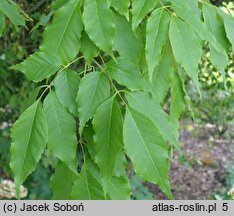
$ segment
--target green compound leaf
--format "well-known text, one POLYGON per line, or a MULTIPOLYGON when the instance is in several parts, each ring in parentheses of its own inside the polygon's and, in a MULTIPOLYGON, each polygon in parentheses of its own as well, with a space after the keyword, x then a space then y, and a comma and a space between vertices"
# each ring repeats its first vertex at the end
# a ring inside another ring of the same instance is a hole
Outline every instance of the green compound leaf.
POLYGON ((71 114, 60 104, 54 92, 52 90, 47 96, 44 102, 44 110, 48 126, 49 135, 48 144, 48 148, 53 155, 58 158, 63 162, 71 169, 76 173, 76 168, 74 162, 76 155, 77 138, 76 137, 76 124, 75 120, 71 114))
POLYGON ((46 27, 44 34, 44 39, 40 47, 41 51, 57 53, 64 65, 68 63, 78 54, 80 46, 80 41, 81 33, 83 29, 83 26, 80 11, 80 0, 71 0, 66 4, 55 12, 54 18, 52 24, 46 27))
POLYGON ((34 171, 39 160, 45 148, 48 137, 48 130, 42 107, 40 100, 39 99, 28 108, 23 113, 15 123, 12 129, 12 140, 10 152, 11 152, 10 166, 13 173, 16 186, 17 194, 19 191, 19 187, 25 180, 29 174, 34 171))
POLYGON ((190 26, 176 17, 173 17, 171 20, 169 35, 172 48, 176 61, 183 66, 187 73, 194 82, 199 90, 198 73, 198 64, 201 58, 202 52, 202 48, 200 39, 198 38, 190 26))
POLYGON ((54 54, 51 53, 37 52, 28 57, 28 58, 21 63, 13 66, 12 65, 11 69, 18 70, 25 74, 28 79, 35 82, 39 82, 53 75, 54 74, 60 69, 61 65, 60 59, 54 54))
POLYGON ((166 10, 162 8, 159 8, 153 12, 149 18, 147 23, 146 34, 146 45, 145 50, 146 54, 146 58, 149 71, 150 80, 152 80, 153 75, 154 71, 160 60, 162 50, 168 38, 169 25, 170 21, 170 16, 166 10))
POLYGON ((114 174, 114 169, 116 162, 118 154, 123 146, 122 136, 123 126, 123 122, 122 118, 121 111, 117 102, 115 96, 114 96, 108 100, 98 107, 94 115, 93 122, 93 127, 95 132, 94 139, 96 150, 96 154, 95 161, 99 168, 103 178, 111 178, 114 174))
POLYGON ((173 197, 170 190, 169 180, 168 176, 169 168, 168 152, 168 148, 163 138, 156 127, 152 121, 143 114, 138 112, 131 108, 127 108, 126 113, 124 124, 124 141, 125 147, 127 154, 130 158, 133 163, 136 174, 141 177, 146 181, 158 184, 158 185, 167 196, 172 199, 173 197))
POLYGON ((141 22, 148 13, 154 9, 158 1, 156 0, 132 0, 132 26, 134 31, 136 31, 136 29, 141 22))
POLYGON ((106 100, 110 97, 110 85, 108 80, 103 73, 99 72, 93 72, 91 73, 86 75, 81 79, 77 97, 78 109, 78 113, 80 122, 79 127, 80 134, 82 134, 83 128, 88 120, 91 119, 95 111, 98 107, 100 105, 106 100))
POLYGON ((95 57, 99 54, 100 50, 99 49, 90 39, 87 34, 83 31, 81 39, 81 46, 80 50, 82 53, 87 63, 90 64, 94 57, 95 57))
POLYGON ((106 0, 85 0, 84 7, 84 11, 82 16, 86 31, 91 40, 102 50, 112 55, 112 47, 114 42, 115 32, 115 26, 111 9, 110 9, 106 0))
POLYGON ((147 93, 141 92, 134 92, 130 93, 126 93, 125 95, 128 102, 130 106, 131 107, 135 110, 143 114, 149 119, 153 122, 157 129, 160 133, 166 142, 168 142, 172 145, 174 145, 178 148, 179 148, 178 135, 177 128, 174 127, 167 113, 163 111, 162 107, 160 106, 154 98, 147 93))
POLYGON ((117 58, 116 62, 113 60, 110 61, 106 66, 107 70, 113 79, 121 85, 125 86, 129 89, 134 91, 135 90, 141 90, 145 89, 145 83, 141 74, 139 67, 130 61, 126 59, 121 58, 117 58))
POLYGON ((58 162, 54 173, 51 177, 51 189, 53 193, 53 199, 56 200, 70 200, 71 198, 70 194, 71 194, 73 184, 77 176, 72 172, 70 168, 67 167, 64 163, 60 162, 58 162))
POLYGON ((61 104, 74 115, 76 116, 78 115, 76 99, 77 94, 79 85, 80 79, 79 75, 75 72, 71 70, 67 70, 59 72, 54 81, 55 92, 58 99, 61 104))
POLYGON ((0 12, 1 12, 6 15, 15 26, 24 26, 25 24, 25 20, 24 16, 23 16, 20 14, 16 4, 11 4, 6 0, 1 0, 0 3, 0 12))
POLYGON ((115 42, 114 45, 116 49, 122 58, 127 59, 128 59, 132 62, 137 65, 139 63, 139 59, 142 53, 143 49, 143 45, 140 39, 135 36, 132 30, 131 24, 129 23, 125 17, 118 14, 119 13, 114 13, 114 17, 116 28, 115 42))
POLYGON ((102 185, 100 183, 89 171, 86 165, 84 165, 80 174, 76 179, 72 188, 71 197, 72 199, 79 200, 103 200, 105 199, 102 185))

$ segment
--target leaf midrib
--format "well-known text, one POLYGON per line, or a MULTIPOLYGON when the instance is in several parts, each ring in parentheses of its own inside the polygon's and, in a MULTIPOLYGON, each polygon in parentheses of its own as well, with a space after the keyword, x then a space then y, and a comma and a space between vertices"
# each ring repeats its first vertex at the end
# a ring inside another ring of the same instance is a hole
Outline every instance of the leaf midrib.
POLYGON ((110 49, 109 48, 109 44, 105 34, 104 33, 102 23, 101 24, 100 19, 98 13, 98 9, 97 0, 94 0, 96 13, 98 22, 101 28, 100 27, 101 31, 101 32, 107 45, 108 45, 107 48, 110 53, 111 53, 110 49))
MULTIPOLYGON (((144 147, 147 152, 152 163, 154 168, 158 175, 162 184, 162 186, 163 184, 165 191, 167 187, 165 185, 163 180, 162 179, 161 175, 159 173, 158 169, 155 164, 153 159, 144 141, 144 138, 143 138, 139 129, 135 121, 134 120, 134 119, 129 109, 128 108, 129 114, 130 114, 133 121, 132 121, 134 124, 135 128, 136 128, 142 142, 144 147)), ((146 116, 144 117, 148 120, 149 120, 146 116)))
POLYGON ((29 148, 29 143, 32 137, 32 134, 33 126, 35 122, 35 118, 37 111, 39 103, 39 101, 38 101, 34 112, 33 115, 33 117, 31 123, 30 131, 26 144, 26 151, 24 151, 23 162, 23 163, 20 170, 20 174, 19 181, 22 177, 22 171, 25 164, 26 159, 25 156, 27 155, 29 148))
POLYGON ((75 5, 72 10, 71 16, 69 16, 68 22, 67 22, 65 27, 64 30, 63 32, 62 30, 62 37, 60 39, 58 44, 56 48, 56 51, 59 51, 59 48, 62 42, 67 29, 69 24, 70 24, 70 22, 74 14, 74 10, 75 11, 78 4, 79 4, 79 0, 77 0, 76 4, 75 5))

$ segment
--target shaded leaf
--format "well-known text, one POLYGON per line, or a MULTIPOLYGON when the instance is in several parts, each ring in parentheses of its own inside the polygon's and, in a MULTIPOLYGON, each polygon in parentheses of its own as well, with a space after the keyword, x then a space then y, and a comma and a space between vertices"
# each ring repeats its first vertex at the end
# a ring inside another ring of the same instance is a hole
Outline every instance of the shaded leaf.
POLYGON ((174 124, 179 128, 179 124, 178 121, 185 110, 185 103, 186 105, 185 98, 186 94, 183 87, 183 82, 180 77, 177 70, 177 72, 173 73, 172 83, 171 96, 170 112, 170 116, 174 124))
POLYGON ((0 10, 0 38, 2 35, 3 31, 5 27, 5 16, 0 10))
POLYGON ((94 176, 92 176, 86 166, 84 165, 80 174, 76 179, 72 188, 71 197, 72 199, 79 200, 103 200, 105 199, 103 190, 102 186, 97 180, 94 176))
POLYGON ((103 179, 103 186, 104 190, 110 197, 110 199, 115 200, 128 200, 130 199, 131 189, 127 174, 126 173, 127 166, 128 164, 127 162, 123 151, 120 151, 117 157, 117 158, 114 171, 114 175, 112 178, 108 179, 103 179))
POLYGON ((102 104, 103 102, 109 98, 110 94, 110 85, 108 80, 103 73, 99 72, 93 72, 91 73, 86 75, 81 79, 80 83, 77 97, 78 109, 78 113, 80 122, 79 127, 80 134, 82 134, 83 128, 88 120, 91 119, 94 113, 98 106, 102 104))
POLYGON ((93 58, 97 56, 99 53, 100 52, 98 47, 93 43, 85 32, 82 33, 81 42, 81 49, 80 49, 87 63, 90 64, 93 58))
POLYGON ((162 105, 168 93, 170 87, 172 75, 174 68, 174 67, 173 63, 171 59, 171 55, 173 55, 168 48, 169 47, 165 47, 162 53, 162 55, 158 65, 155 70, 153 74, 152 83, 152 92, 158 103, 162 105))
POLYGON ((120 56, 124 58, 124 59, 128 59, 135 64, 138 64, 139 60, 141 54, 143 49, 143 45, 140 39, 135 36, 132 30, 131 24, 128 22, 126 18, 122 16, 117 13, 114 13, 114 17, 116 28, 115 42, 114 45, 117 51, 119 52, 120 56))
POLYGON ((76 175, 72 172, 70 168, 67 167, 64 163, 60 162, 58 162, 54 173, 51 177, 51 187, 53 194, 53 199, 56 200, 70 200, 71 198, 70 196, 72 189, 73 184, 75 179, 76 179, 76 175))

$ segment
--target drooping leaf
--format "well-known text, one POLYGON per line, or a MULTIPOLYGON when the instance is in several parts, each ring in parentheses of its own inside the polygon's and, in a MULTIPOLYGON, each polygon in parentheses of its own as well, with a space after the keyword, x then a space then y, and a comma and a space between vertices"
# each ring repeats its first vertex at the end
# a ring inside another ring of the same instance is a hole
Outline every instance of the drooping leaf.
POLYGON ((211 31, 217 40, 227 52, 229 48, 229 42, 226 36, 226 34, 223 21, 221 16, 219 15, 217 10, 214 6, 206 4, 203 4, 202 8, 203 12, 204 21, 209 30, 211 31))
POLYGON ((159 8, 154 11, 149 18, 147 22, 146 37, 146 45, 145 49, 146 53, 146 58, 149 71, 149 76, 152 81, 153 74, 155 70, 155 69, 159 62, 161 57, 161 53, 164 46, 167 40, 168 36, 169 26, 170 20, 170 16, 167 11, 163 8, 159 8))
POLYGON ((40 100, 38 100, 28 108, 19 118, 15 123, 12 129, 12 141, 10 150, 11 154, 10 166, 13 173, 17 191, 19 192, 19 187, 25 180, 31 172, 35 169, 38 162, 45 148, 48 137, 48 131, 46 122, 40 100))
POLYGON ((194 13, 194 11, 198 11, 199 10, 197 5, 197 1, 195 4, 191 4, 189 0, 178 1, 174 0, 170 0, 172 3, 172 7, 173 9, 180 18, 184 20, 193 30, 193 31, 197 33, 203 41, 208 41, 212 50, 211 55, 212 53, 211 59, 214 64, 215 62, 215 66, 219 68, 223 68, 228 61, 228 57, 227 54, 222 46, 211 31, 210 31, 201 19, 200 12, 198 13, 194 13), (219 61, 218 59, 218 55, 220 59, 219 61), (194 9, 195 5, 197 7, 194 9), (221 65, 217 64, 221 63, 221 65))
POLYGON ((233 27, 234 23, 234 17, 231 16, 227 14, 221 10, 219 10, 220 15, 223 17, 224 21, 225 29, 227 37, 232 45, 232 50, 234 53, 234 31, 233 27))
POLYGON ((183 0, 179 1, 175 0, 169 0, 172 4, 172 8, 180 18, 184 20, 187 24, 189 24, 192 29, 197 32, 200 37, 204 40, 205 40, 211 36, 211 34, 208 30, 203 22, 202 23, 201 16, 201 12, 199 8, 198 7, 197 1, 195 1, 192 4, 190 0, 183 0))
POLYGON ((52 90, 47 96, 44 102, 44 108, 46 119, 48 126, 49 135, 48 144, 48 148, 53 155, 58 158, 68 166, 68 167, 74 171, 76 171, 76 169, 74 161, 76 156, 76 148, 77 144, 76 133, 76 125, 75 120, 71 114, 60 104, 54 92, 52 90))
POLYGON ((88 125, 90 126, 84 128, 84 130, 83 134, 85 138, 87 145, 87 149, 89 154, 90 160, 95 161, 96 149, 95 150, 94 139, 94 131, 92 125, 88 125))
POLYGON ((171 122, 169 117, 167 113, 163 111, 162 107, 157 102, 150 94, 142 92, 133 92, 131 93, 126 93, 125 95, 129 104, 129 106, 133 108, 135 110, 143 114, 149 119, 153 122, 158 131, 164 139, 164 140, 168 142, 172 145, 174 145, 178 148, 179 148, 178 135, 177 128, 175 128, 171 122))
POLYGON ((5 16, 0 10, 0 38, 2 35, 3 31, 5 27, 5 16))
POLYGON ((99 72, 93 72, 91 73, 86 75, 81 79, 80 83, 77 97, 78 109, 78 113, 80 122, 79 127, 80 134, 82 134, 83 128, 88 120, 92 117, 95 111, 99 105, 109 98, 110 94, 110 85, 108 80, 103 73, 99 72))
POLYGON ((51 177, 51 187, 53 194, 53 199, 56 200, 70 200, 71 198, 70 196, 72 189, 73 184, 76 178, 76 175, 72 172, 70 168, 67 167, 64 163, 60 162, 59 161, 56 167, 55 172, 51 177))
POLYGON ((110 73, 111 77, 121 85, 125 86, 129 89, 134 91, 135 90, 143 90, 145 87, 145 83, 141 74, 139 67, 130 61, 126 59, 121 58, 117 58, 117 62, 116 62, 113 60, 110 61, 106 66, 108 72, 110 73))
POLYGON ((210 58, 213 65, 220 69, 222 75, 224 80, 225 80, 225 70, 229 63, 227 56, 227 53, 229 49, 229 42, 226 36, 224 25, 220 15, 219 16, 218 12, 214 6, 209 6, 211 5, 204 4, 203 7, 203 14, 206 25, 213 34, 218 42, 222 45, 223 49, 226 51, 226 55, 220 55, 220 53, 214 48, 212 44, 210 44, 210 53, 211 51, 210 58))
POLYGON ((97 56, 99 53, 100 52, 98 47, 91 41, 87 34, 83 31, 81 39, 81 49, 80 49, 87 63, 90 64, 93 58, 97 56))
POLYGON ((153 74, 152 83, 152 92, 155 98, 158 102, 159 104, 163 104, 164 101, 168 93, 170 87, 172 75, 174 68, 174 67, 173 63, 171 59, 171 55, 173 55, 169 49, 167 48, 169 47, 165 47, 163 50, 161 58, 158 65, 155 70, 153 74))
POLYGON ((124 135, 123 133, 125 147, 127 154, 133 163, 136 174, 143 178, 144 180, 149 182, 156 183, 169 198, 173 198, 171 193, 168 176, 169 169, 168 150, 167 146, 163 138, 154 124, 154 123, 143 114, 138 112, 131 108, 127 108, 126 113, 124 124, 124 135))
POLYGON ((99 106, 94 115, 93 122, 93 127, 95 132, 94 139, 96 150, 96 155, 95 160, 99 168, 103 178, 111 178, 114 174, 114 169, 119 151, 123 148, 122 133, 122 127, 123 123, 122 118, 121 111, 115 97, 113 97, 106 101, 101 105, 99 106))
POLYGON ((81 33, 83 29, 83 26, 80 11, 80 0, 71 0, 66 4, 55 12, 53 21, 51 25, 47 26, 44 32, 44 39, 40 47, 40 50, 46 52, 54 52, 58 54, 64 64, 68 63, 78 54, 80 46, 80 41, 81 33))
POLYGON ((102 50, 108 53, 108 54, 112 54, 112 47, 114 42, 115 32, 115 27, 112 13, 110 9, 106 0, 85 0, 84 7, 84 11, 82 16, 86 31, 91 40, 102 50))
POLYGON ((76 98, 78 90, 80 79, 79 75, 75 72, 71 70, 66 70, 58 73, 58 74, 54 81, 55 92, 58 99, 61 104, 74 115, 77 116, 78 112, 77 111, 77 107, 76 98))
POLYGON ((103 183, 104 190, 106 191, 112 200, 130 200, 131 189, 129 183, 128 178, 127 176, 123 177, 125 176, 118 177, 114 176, 110 179, 105 179, 103 183))
POLYGON ((21 63, 13 66, 11 68, 15 70, 18 70, 25 74, 28 79, 33 81, 35 82, 39 82, 51 76, 57 72, 60 69, 61 65, 60 59, 54 54, 51 53, 37 52, 28 57, 28 58, 21 63))
POLYGON ((127 174, 126 173, 126 169, 128 164, 125 157, 123 150, 121 151, 120 151, 117 157, 117 158, 114 171, 114 176, 111 178, 107 179, 103 179, 103 186, 105 193, 107 193, 113 201, 114 200, 128 200, 130 199, 131 189, 127 174))
POLYGON ((171 20, 169 35, 172 48, 176 61, 183 66, 187 73, 194 82, 196 85, 199 90, 198 73, 198 64, 200 60, 202 53, 202 49, 201 42, 189 25, 182 21, 178 18, 174 16, 171 20))
POLYGON ((175 125, 179 128, 179 124, 178 121, 185 110, 185 99, 186 95, 184 91, 183 84, 183 82, 180 77, 177 70, 177 72, 173 73, 172 84, 171 95, 170 114, 171 119, 175 125))
POLYGON ((128 22, 126 18, 122 16, 117 13, 114 13, 114 17, 116 28, 115 42, 114 45, 116 49, 119 53, 122 58, 127 59, 128 59, 135 64, 138 64, 140 56, 141 56, 143 48, 143 45, 140 39, 135 36, 132 30, 131 24, 128 22))
POLYGON ((1 12, 7 16, 14 25, 19 26, 24 26, 25 24, 25 18, 20 14, 18 9, 16 5, 15 4, 11 4, 6 0, 1 0, 0 3, 0 12, 1 12))
POLYGON ((158 1, 156 0, 132 0, 132 25, 134 32, 138 26, 144 18, 149 12, 153 10, 156 5, 158 1))
POLYGON ((97 180, 94 176, 92 176, 86 166, 84 165, 80 174, 76 179, 72 188, 71 197, 72 199, 79 200, 103 200, 105 199, 103 190, 102 186, 97 180))
POLYGON ((114 8, 118 13, 124 16, 128 19, 129 15, 129 13, 128 9, 130 5, 130 1, 128 0, 109 0, 110 2, 110 6, 114 8))

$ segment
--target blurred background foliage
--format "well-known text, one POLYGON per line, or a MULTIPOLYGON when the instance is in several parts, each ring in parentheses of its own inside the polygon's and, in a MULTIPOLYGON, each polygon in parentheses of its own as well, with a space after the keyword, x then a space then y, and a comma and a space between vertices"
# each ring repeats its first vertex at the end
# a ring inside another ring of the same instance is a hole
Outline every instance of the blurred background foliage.
MULTIPOLYGON (((15 27, 7 18, 0 42, 0 182, 4 179, 11 179, 11 173, 9 165, 10 128, 19 115, 26 107, 33 95, 33 91, 37 86, 31 82, 28 82, 23 74, 9 69, 9 67, 19 62, 38 49, 42 36, 43 29, 50 19, 54 11, 50 12, 51 5, 53 4, 53 0, 18 0, 17 2, 26 14, 30 15, 31 21, 27 21, 26 28, 20 27, 15 27)), ((201 99, 191 81, 187 81, 187 90, 190 96, 190 103, 194 118, 195 123, 201 125, 211 124, 215 129, 212 136, 220 138, 223 137, 231 142, 234 140, 233 133, 234 124, 233 120, 234 114, 234 56, 230 54, 230 64, 226 71, 226 81, 227 85, 225 89, 223 80, 218 71, 208 60, 209 50, 205 49, 205 54, 200 64, 200 73, 199 78, 201 83, 202 93, 201 99)), ((28 190, 28 194, 27 199, 49 199, 53 196, 50 191, 49 178, 56 164, 56 160, 46 150, 34 174, 30 176, 25 185, 28 190)), ((130 180, 133 192, 132 199, 155 199, 157 196, 150 191, 146 184, 136 177, 132 171, 129 171, 130 180)), ((234 164, 229 164, 227 170, 222 177, 223 179, 223 188, 216 194, 211 194, 211 199, 231 199, 231 196, 227 194, 234 185, 234 164)), ((234 16, 234 1, 213 0, 212 3, 223 8, 226 11, 234 16)), ((184 118, 191 118, 191 112, 187 111, 184 118)), ((188 163, 185 159, 184 164, 188 163)))

